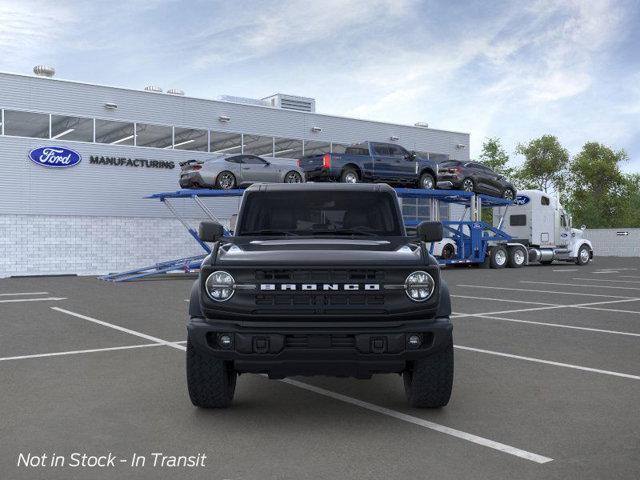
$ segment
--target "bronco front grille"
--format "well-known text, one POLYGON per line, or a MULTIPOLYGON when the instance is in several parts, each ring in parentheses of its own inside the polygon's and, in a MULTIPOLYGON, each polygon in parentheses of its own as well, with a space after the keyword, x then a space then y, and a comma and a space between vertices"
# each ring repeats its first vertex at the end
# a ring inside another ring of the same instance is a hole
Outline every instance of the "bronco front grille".
POLYGON ((349 282, 354 283, 372 281, 383 281, 385 278, 385 272, 381 270, 363 269, 329 269, 325 270, 317 269, 308 270, 296 269, 271 269, 267 270, 257 270, 255 273, 255 280, 259 282, 271 281, 274 282, 290 282, 313 283, 330 282, 347 283, 349 282))

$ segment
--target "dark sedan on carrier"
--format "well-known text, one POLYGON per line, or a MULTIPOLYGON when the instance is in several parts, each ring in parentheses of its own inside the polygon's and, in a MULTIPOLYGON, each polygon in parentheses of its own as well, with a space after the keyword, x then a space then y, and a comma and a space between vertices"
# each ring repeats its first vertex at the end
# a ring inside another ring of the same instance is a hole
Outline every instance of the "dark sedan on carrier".
POLYGON ((455 160, 446 160, 439 164, 438 188, 447 188, 491 195, 501 197, 508 199, 514 199, 516 195, 516 188, 502 175, 485 166, 478 162, 471 161, 467 162, 455 160))

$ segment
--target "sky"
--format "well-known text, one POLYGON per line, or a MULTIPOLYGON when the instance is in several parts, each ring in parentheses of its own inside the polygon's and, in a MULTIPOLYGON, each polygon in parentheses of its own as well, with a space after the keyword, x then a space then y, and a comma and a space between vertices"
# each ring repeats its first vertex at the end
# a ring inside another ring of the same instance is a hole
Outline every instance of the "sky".
POLYGON ((521 159, 513 153, 516 145, 544 134, 555 134, 572 155, 578 153, 585 142, 594 140, 627 152, 629 159, 622 167, 627 173, 640 171, 640 0, 427 1, 405 0, 324 0, 236 1, 118 0, 72 1, 0 0, 0 71, 29 74, 35 64, 53 64, 58 78, 139 89, 149 84, 184 90, 188 96, 211 98, 226 95, 260 98, 279 92, 316 98, 317 112, 406 124, 425 121, 433 128, 471 133, 471 157, 478 157, 485 137, 499 137, 517 164, 521 159))

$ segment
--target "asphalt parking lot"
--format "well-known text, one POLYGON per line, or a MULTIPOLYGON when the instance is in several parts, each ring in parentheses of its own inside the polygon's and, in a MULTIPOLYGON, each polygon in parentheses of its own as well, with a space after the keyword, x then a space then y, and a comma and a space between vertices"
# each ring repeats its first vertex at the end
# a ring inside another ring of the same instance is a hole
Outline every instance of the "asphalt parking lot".
POLYGON ((0 280, 0 478, 91 479, 95 478, 320 479, 400 478, 479 479, 637 479, 640 474, 640 259, 599 258, 584 268, 569 263, 516 270, 449 269, 443 273, 453 293, 455 360, 454 392, 449 406, 437 411, 411 409, 406 405, 400 377, 385 374, 368 381, 319 377, 277 381, 249 375, 240 376, 233 408, 205 412, 191 406, 187 395, 184 370, 186 299, 193 279, 177 278, 114 284, 87 277, 16 278, 0 280), (17 467, 19 453, 112 453, 122 458, 159 452, 174 455, 207 454, 206 467, 180 468, 119 465, 103 468, 17 467))

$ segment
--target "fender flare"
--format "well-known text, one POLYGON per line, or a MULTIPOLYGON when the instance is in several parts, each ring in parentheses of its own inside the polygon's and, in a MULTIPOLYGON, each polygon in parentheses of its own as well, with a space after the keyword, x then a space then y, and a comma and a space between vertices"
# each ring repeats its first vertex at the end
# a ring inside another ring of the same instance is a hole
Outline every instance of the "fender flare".
POLYGON ((446 282, 441 278, 440 288, 439 295, 439 303, 437 312, 436 316, 439 318, 444 317, 450 317, 451 313, 451 300, 448 286, 446 282))
POLYGON ((593 252, 593 248, 591 243, 590 241, 585 239, 582 239, 577 242, 576 243, 573 247, 571 256, 574 258, 577 258, 578 252, 581 247, 585 245, 588 247, 591 252, 593 252))
POLYGON ((199 279, 193 283, 191 290, 188 310, 190 317, 203 317, 200 302, 200 288, 199 279))

